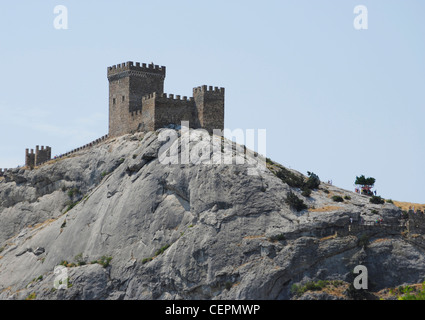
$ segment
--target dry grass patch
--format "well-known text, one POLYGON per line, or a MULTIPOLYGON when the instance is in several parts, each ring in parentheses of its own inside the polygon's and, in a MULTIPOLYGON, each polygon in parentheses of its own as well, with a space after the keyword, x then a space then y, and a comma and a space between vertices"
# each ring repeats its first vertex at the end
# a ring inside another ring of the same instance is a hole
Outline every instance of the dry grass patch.
POLYGON ((371 243, 379 243, 389 241, 391 240, 387 238, 380 238, 375 240, 371 243))
POLYGON ((265 236, 263 235, 254 235, 252 236, 246 236, 242 239, 254 239, 265 238, 265 236))
POLYGON ((394 205, 402 209, 403 210, 408 211, 409 209, 414 207, 416 211, 417 209, 424 211, 425 211, 425 204, 420 204, 407 202, 393 201, 394 205))
POLYGON ((335 211, 340 209, 343 207, 337 206, 332 206, 328 205, 330 206, 326 206, 319 208, 311 208, 307 210, 310 212, 326 212, 335 211))
POLYGON ((327 241, 325 240, 335 239, 337 237, 337 233, 333 234, 335 235, 331 235, 326 237, 321 238, 320 241, 327 241))

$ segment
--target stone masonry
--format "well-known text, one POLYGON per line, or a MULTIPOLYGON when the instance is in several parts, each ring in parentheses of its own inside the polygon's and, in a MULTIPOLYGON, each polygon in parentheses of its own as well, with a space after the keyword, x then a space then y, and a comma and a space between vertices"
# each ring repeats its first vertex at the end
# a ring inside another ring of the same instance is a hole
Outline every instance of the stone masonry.
POLYGON ((164 93, 164 81, 166 74, 166 67, 152 64, 128 62, 108 67, 107 72, 109 83, 109 138, 139 131, 152 131, 173 124, 179 125, 183 121, 189 121, 190 128, 204 128, 210 133, 215 129, 224 130, 224 88, 213 87, 204 85, 193 89, 193 97, 189 97, 164 93))
POLYGON ((25 166, 31 168, 33 168, 51 159, 51 147, 47 146, 46 147, 42 146, 41 147, 37 146, 34 154, 34 149, 28 150, 30 149, 26 149, 25 154, 25 166))
MULTIPOLYGON (((139 131, 154 131, 172 124, 179 125, 183 121, 189 121, 189 127, 194 129, 203 128, 212 134, 214 129, 224 130, 224 99, 225 89, 221 88, 203 85, 193 89, 193 97, 189 97, 164 93, 164 82, 166 74, 166 67, 152 64, 128 62, 108 67, 107 74, 109 85, 109 133, 106 137, 114 137, 139 131)), ((25 156, 25 167, 33 168, 51 159, 51 148, 36 146, 36 150, 32 149, 26 149, 25 156)), ((5 175, 2 170, 0 176, 5 175)))

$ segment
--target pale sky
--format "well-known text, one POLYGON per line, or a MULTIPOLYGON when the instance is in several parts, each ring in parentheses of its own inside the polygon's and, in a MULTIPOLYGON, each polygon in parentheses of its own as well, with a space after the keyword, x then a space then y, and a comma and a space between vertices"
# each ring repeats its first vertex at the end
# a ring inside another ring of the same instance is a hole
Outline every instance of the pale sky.
POLYGON ((225 127, 231 129, 267 129, 267 157, 303 173, 313 170, 323 181, 332 180, 334 185, 353 191, 355 177, 362 174, 375 177, 378 194, 387 199, 425 203, 424 181, 425 137, 425 2, 421 0, 352 0, 206 1, 33 1, 2 1, 0 5, 0 67, 2 71, 0 103, 1 124, 0 167, 6 168, 24 164, 25 149, 43 145, 51 145, 53 154, 60 154, 85 144, 106 134, 108 129, 108 83, 105 70, 108 66, 128 61, 151 62, 166 66, 165 93, 192 96, 192 88, 204 84, 226 88, 225 127), (359 30, 354 29, 354 7, 364 5, 368 12, 368 29, 359 30), (64 5, 68 10, 68 29, 54 29, 54 7, 64 5))

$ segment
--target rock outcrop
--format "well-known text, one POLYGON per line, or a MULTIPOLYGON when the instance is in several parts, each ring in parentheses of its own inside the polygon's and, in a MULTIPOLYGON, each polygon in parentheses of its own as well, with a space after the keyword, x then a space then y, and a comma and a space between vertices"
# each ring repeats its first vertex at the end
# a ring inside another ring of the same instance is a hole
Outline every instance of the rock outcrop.
MULTIPOLYGON (((159 158, 161 149, 166 143, 158 138, 161 131, 142 133, 111 139, 66 158, 52 161, 34 170, 15 169, 8 172, 0 184, 0 299, 24 299, 29 297, 37 299, 295 299, 290 287, 307 281, 326 280, 351 281, 354 267, 361 264, 368 268, 371 289, 375 290, 423 281, 425 276, 425 242, 420 234, 412 235, 402 226, 401 210, 389 202, 381 205, 370 204, 369 198, 323 183, 307 197, 301 196, 301 190, 288 186, 272 172, 280 167, 276 164, 257 170, 258 174, 248 174, 256 160, 253 154, 245 154, 239 149, 232 152, 246 159, 245 164, 162 164, 159 158), (307 204, 308 208, 299 212, 291 208, 285 201, 290 190, 307 204), (332 200, 333 195, 348 196, 344 202, 337 203, 332 200), (382 224, 372 224, 383 218, 382 224)), ((305 294, 305 298, 329 299, 329 295, 305 294)), ((191 150, 203 143, 199 137, 191 143, 191 150)), ((231 145, 224 139, 224 149, 231 145)), ((181 156, 182 148, 175 149, 181 156)))

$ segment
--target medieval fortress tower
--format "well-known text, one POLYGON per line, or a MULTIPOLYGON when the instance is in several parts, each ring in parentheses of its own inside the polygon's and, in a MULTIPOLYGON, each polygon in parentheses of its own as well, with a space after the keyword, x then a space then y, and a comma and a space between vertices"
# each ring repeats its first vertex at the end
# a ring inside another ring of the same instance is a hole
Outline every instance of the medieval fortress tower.
MULTIPOLYGON (((166 67, 152 64, 128 62, 116 65, 107 68, 107 76, 109 83, 109 131, 108 135, 65 154, 65 156, 100 142, 109 137, 115 137, 140 131, 153 131, 171 124, 178 125, 183 121, 188 121, 190 128, 196 129, 201 128, 206 129, 211 135, 214 129, 224 130, 224 99, 225 89, 221 88, 203 85, 193 89, 193 97, 189 97, 164 93, 164 82, 166 74, 166 67)), ((51 159, 51 147, 36 146, 35 154, 33 149, 26 149, 25 156, 25 167, 33 168, 51 159)), ((0 170, 0 177, 5 173, 0 170)))
POLYGON ((109 83, 109 136, 113 137, 140 131, 153 131, 171 124, 179 124, 183 121, 189 121, 190 128, 204 128, 211 134, 214 129, 224 129, 224 88, 201 86, 193 89, 193 97, 189 97, 164 93, 164 81, 166 74, 166 66, 150 65, 128 62, 108 67, 107 72, 109 83))

